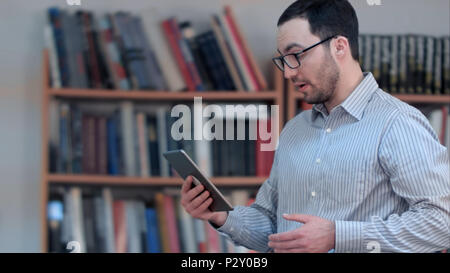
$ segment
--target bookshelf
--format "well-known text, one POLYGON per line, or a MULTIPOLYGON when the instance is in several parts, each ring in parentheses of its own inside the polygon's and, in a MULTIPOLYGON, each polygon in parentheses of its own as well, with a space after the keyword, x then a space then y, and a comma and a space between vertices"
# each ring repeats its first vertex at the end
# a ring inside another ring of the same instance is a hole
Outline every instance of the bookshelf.
MULTIPOLYGON (((172 92, 164 90, 154 91, 141 90, 137 91, 128 91, 93 89, 51 88, 49 80, 49 55, 47 50, 43 50, 42 57, 42 78, 43 82, 42 89, 42 139, 41 145, 42 149, 41 190, 41 224, 42 252, 48 252, 47 203, 49 199, 49 191, 51 186, 62 185, 95 186, 147 187, 166 186, 181 186, 183 180, 179 177, 137 177, 82 174, 59 174, 49 172, 49 106, 50 100, 55 99, 75 100, 79 99, 88 100, 120 100, 155 102, 163 101, 170 102, 193 100, 195 96, 201 96, 203 101, 216 102, 224 101, 240 103, 260 101, 279 106, 279 130, 281 131, 284 120, 284 82, 281 72, 274 68, 273 81, 273 89, 258 92, 240 91, 213 91, 191 92, 172 92)), ((231 177, 212 177, 211 180, 218 186, 223 187, 246 186, 255 187, 261 185, 266 178, 257 176, 251 177, 244 177, 235 176, 231 177)))
MULTIPOLYGON (((404 94, 391 94, 395 97, 407 103, 412 104, 424 104, 435 105, 450 104, 450 95, 426 95, 404 94)), ((303 97, 302 93, 296 91, 292 83, 289 83, 287 87, 287 101, 286 105, 287 113, 287 120, 291 119, 297 114, 298 104, 302 101, 303 97)))

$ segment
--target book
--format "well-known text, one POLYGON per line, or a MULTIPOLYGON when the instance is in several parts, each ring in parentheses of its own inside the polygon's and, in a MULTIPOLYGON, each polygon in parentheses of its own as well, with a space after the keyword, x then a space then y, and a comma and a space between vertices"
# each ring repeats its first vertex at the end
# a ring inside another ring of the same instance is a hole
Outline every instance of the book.
POLYGON ((152 89, 161 90, 166 90, 166 84, 160 68, 155 56, 155 53, 146 38, 144 29, 143 28, 142 21, 140 17, 131 17, 131 29, 134 30, 134 35, 135 43, 143 52, 143 56, 145 60, 145 67, 147 72, 146 76, 150 78, 150 83, 149 87, 152 89))
POLYGON ((217 15, 213 15, 211 19, 211 24, 214 34, 224 58, 226 64, 226 68, 229 72, 232 79, 233 83, 237 90, 243 90, 245 89, 238 71, 236 66, 237 66, 236 62, 233 58, 230 46, 227 42, 225 38, 224 34, 221 29, 220 21, 217 15))
POLYGON ((248 91, 256 91, 257 88, 251 78, 250 71, 248 71, 248 66, 246 66, 242 55, 244 53, 240 50, 236 40, 236 36, 233 36, 229 22, 224 14, 219 14, 217 16, 222 32, 230 47, 231 54, 237 65, 236 67, 244 85, 244 89, 248 91))
POLYGON ((144 26, 144 30, 149 40, 150 46, 154 48, 155 54, 156 59, 158 63, 165 81, 170 92, 178 92, 187 88, 184 82, 183 77, 178 67, 174 56, 171 52, 171 50, 162 30, 159 23, 158 24, 156 19, 160 17, 155 10, 151 10, 150 15, 144 17, 142 22, 144 26))
POLYGON ((169 252, 172 253, 177 253, 181 252, 180 247, 179 235, 177 223, 176 218, 174 199, 172 195, 164 194, 163 198, 164 213, 168 231, 169 245, 169 252))
POLYGON ((230 24, 237 36, 240 44, 245 52, 245 55, 249 62, 251 71, 252 71, 253 75, 256 79, 257 87, 259 91, 267 89, 267 84, 265 79, 259 67, 256 62, 256 60, 241 30, 239 26, 235 15, 233 10, 228 4, 225 8, 225 13, 227 17, 230 21, 230 24))
POLYGON ((197 42, 196 37, 197 35, 190 21, 184 21, 179 24, 179 29, 183 38, 186 42, 190 51, 192 52, 193 61, 195 65, 198 70, 199 76, 205 90, 212 90, 215 88, 212 82, 211 77, 209 73, 210 72, 207 68, 206 64, 209 58, 214 56, 204 56, 200 51, 199 45, 197 42))
POLYGON ((166 38, 168 44, 177 63, 177 64, 188 90, 193 91, 197 89, 196 83, 192 75, 188 64, 183 54, 182 48, 180 46, 180 41, 176 32, 175 27, 176 23, 175 23, 173 18, 169 18, 161 22, 161 27, 166 38))
POLYGON ((178 196, 175 200, 176 207, 177 211, 177 214, 179 218, 179 226, 178 224, 179 229, 180 239, 182 247, 182 253, 194 253, 198 252, 196 238, 195 240, 194 218, 188 214, 181 204, 181 198, 178 196))
POLYGON ((147 177, 150 175, 149 166, 149 161, 148 163, 149 158, 148 151, 147 131, 146 115, 142 112, 140 112, 136 114, 136 119, 138 135, 138 145, 139 145, 138 149, 140 169, 140 176, 143 177, 147 177))
POLYGON ((129 90, 130 86, 123 63, 121 57, 119 48, 116 40, 116 36, 114 32, 113 28, 111 24, 111 15, 107 14, 99 19, 99 26, 100 38, 102 46, 108 66, 109 72, 112 77, 114 84, 114 88, 121 90, 129 90))
POLYGON ((135 37, 134 31, 133 20, 132 16, 128 13, 124 12, 117 12, 112 16, 117 36, 119 37, 121 52, 130 77, 133 89, 142 89, 147 90, 152 88, 149 79, 149 74, 145 62, 144 50, 139 42, 135 37))
POLYGON ((432 37, 428 36, 427 38, 426 36, 426 44, 425 51, 426 49, 425 58, 425 94, 431 95, 432 93, 433 77, 434 57, 434 47, 435 39, 432 37))
POLYGON ((407 38, 408 47, 407 60, 407 92, 411 94, 415 94, 416 92, 416 87, 415 83, 416 77, 416 36, 414 35, 409 35, 405 38, 407 38))
POLYGON ((161 252, 160 240, 159 233, 160 233, 158 225, 158 221, 155 208, 153 207, 147 207, 145 212, 146 212, 147 234, 147 248, 149 253, 157 253, 161 252))
POLYGON ((45 25, 44 29, 44 33, 45 45, 49 53, 50 76, 50 86, 53 88, 61 88, 61 81, 60 74, 58 66, 58 56, 57 51, 55 45, 55 40, 51 25, 49 23, 45 25))
POLYGON ((375 79, 379 82, 381 81, 381 54, 382 47, 381 40, 381 36, 377 35, 372 35, 373 41, 373 57, 372 62, 373 60, 372 68, 372 72, 375 79))
POLYGON ((398 63, 399 57, 399 36, 397 35, 393 35, 392 37, 390 51, 391 51, 390 66, 389 74, 390 76, 389 82, 390 92, 393 93, 397 93, 398 91, 398 84, 399 80, 398 78, 399 68, 398 63))
POLYGON ((122 126, 121 130, 122 130, 121 134, 123 139, 121 149, 124 156, 125 170, 125 175, 132 176, 137 176, 138 172, 137 167, 136 153, 135 146, 136 148, 134 133, 135 135, 135 127, 134 110, 133 103, 129 101, 124 101, 120 103, 121 122, 120 122, 122 126))
POLYGON ((446 37, 442 37, 443 49, 442 56, 443 56, 442 60, 443 76, 443 84, 442 89, 444 94, 446 95, 450 95, 450 36, 446 37))
POLYGON ((65 249, 61 241, 61 228, 64 215, 63 208, 63 202, 59 198, 51 197, 47 205, 47 211, 48 233, 48 240, 49 252, 61 252, 65 249))
POLYGON ((124 200, 113 200, 113 216, 114 230, 115 252, 118 253, 123 253, 127 252, 127 230, 126 215, 127 211, 126 208, 126 204, 124 200))
POLYGON ((155 202, 158 224, 159 236, 161 244, 161 252, 166 253, 170 253, 171 251, 170 241, 169 236, 167 216, 165 210, 164 198, 164 194, 159 192, 155 194, 155 202))
POLYGON ((433 94, 437 95, 441 95, 442 93, 442 57, 443 59, 442 52, 442 40, 438 38, 435 39, 434 58, 433 79, 433 94))

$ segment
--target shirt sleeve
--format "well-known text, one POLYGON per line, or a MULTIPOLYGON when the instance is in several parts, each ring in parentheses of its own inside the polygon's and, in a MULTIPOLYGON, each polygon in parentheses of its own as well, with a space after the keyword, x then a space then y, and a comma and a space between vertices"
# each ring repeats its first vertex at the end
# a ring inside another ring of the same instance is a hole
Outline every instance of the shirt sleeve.
POLYGON ((272 250, 268 247, 268 236, 272 234, 276 231, 276 214, 278 199, 277 183, 278 177, 278 163, 277 154, 275 151, 275 156, 269 177, 261 186, 257 194, 255 202, 250 206, 236 206, 233 211, 229 212, 227 219, 224 225, 216 230, 227 235, 235 244, 244 246, 248 248, 262 252, 268 252, 272 250))
POLYGON ((396 117, 380 142, 379 153, 380 164, 384 171, 389 177, 393 192, 408 203, 409 209, 400 215, 392 214, 385 219, 373 214, 370 222, 336 221, 336 239, 335 244, 336 252, 370 252, 374 251, 387 252, 433 252, 442 250, 450 247, 450 230, 449 226, 450 212, 450 183, 449 160, 447 148, 441 145, 435 133, 426 118, 419 111, 401 113, 396 117))

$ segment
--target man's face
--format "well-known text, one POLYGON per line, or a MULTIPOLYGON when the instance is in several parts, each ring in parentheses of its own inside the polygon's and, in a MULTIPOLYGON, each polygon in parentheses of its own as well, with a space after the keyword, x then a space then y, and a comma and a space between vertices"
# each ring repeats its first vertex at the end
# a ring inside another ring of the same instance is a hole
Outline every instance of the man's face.
MULTIPOLYGON (((300 55, 300 67, 293 69, 284 64, 284 74, 285 78, 290 79, 298 91, 304 94, 304 99, 307 103, 314 104, 323 103, 329 100, 334 93, 340 75, 339 68, 331 55, 330 50, 324 43, 300 55)), ((281 25, 278 30, 277 39, 278 49, 283 55, 300 51, 320 41, 320 38, 310 33, 309 24, 306 19, 296 18, 288 21, 281 25)))

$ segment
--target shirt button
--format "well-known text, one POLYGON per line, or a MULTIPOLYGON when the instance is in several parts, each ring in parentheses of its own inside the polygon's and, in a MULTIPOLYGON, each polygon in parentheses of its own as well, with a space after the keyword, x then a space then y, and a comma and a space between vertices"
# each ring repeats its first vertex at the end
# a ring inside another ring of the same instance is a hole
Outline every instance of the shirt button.
POLYGON ((317 158, 316 161, 317 165, 318 164, 321 162, 320 158, 317 158))
POLYGON ((327 133, 331 133, 331 128, 329 128, 327 129, 326 130, 327 133))
POLYGON ((233 232, 234 230, 234 228, 232 226, 230 229, 230 232, 233 232))
POLYGON ((311 193, 312 197, 315 197, 316 196, 316 192, 314 191, 312 192, 311 193))

